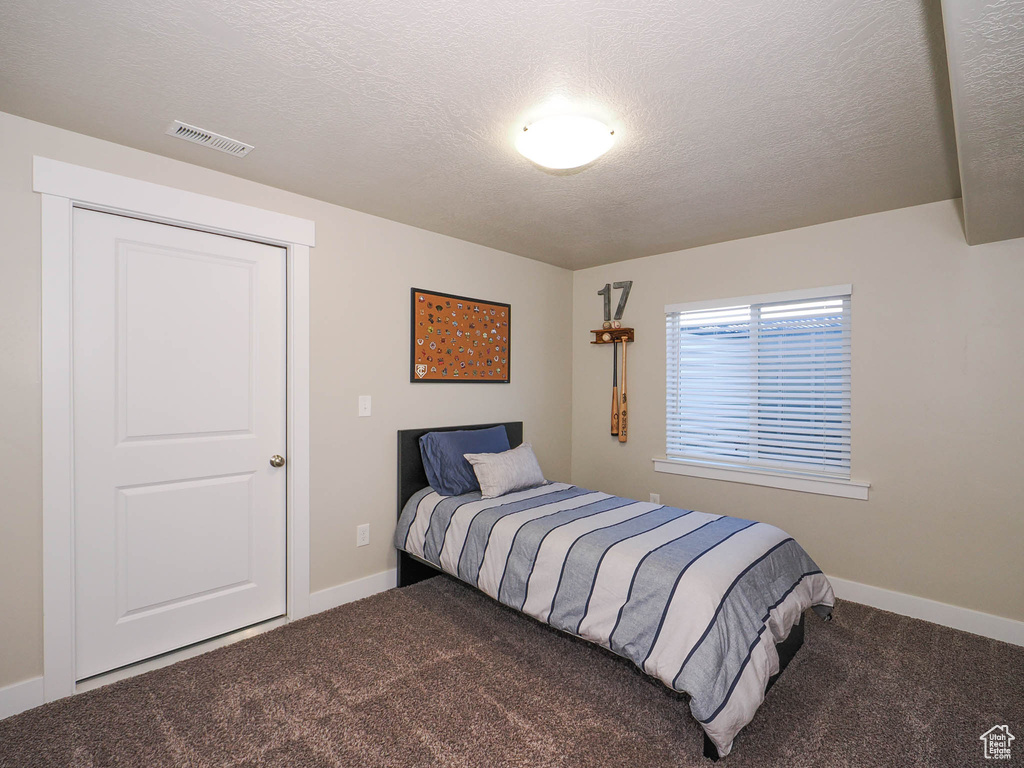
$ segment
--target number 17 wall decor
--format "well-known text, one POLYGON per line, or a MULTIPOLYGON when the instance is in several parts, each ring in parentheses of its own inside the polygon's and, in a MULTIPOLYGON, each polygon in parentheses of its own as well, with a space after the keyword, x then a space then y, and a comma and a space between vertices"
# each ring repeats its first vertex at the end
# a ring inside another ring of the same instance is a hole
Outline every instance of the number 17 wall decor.
POLYGON ((415 382, 472 383, 508 383, 510 379, 510 304, 484 301, 467 297, 413 288, 411 292, 411 362, 410 381, 415 382))

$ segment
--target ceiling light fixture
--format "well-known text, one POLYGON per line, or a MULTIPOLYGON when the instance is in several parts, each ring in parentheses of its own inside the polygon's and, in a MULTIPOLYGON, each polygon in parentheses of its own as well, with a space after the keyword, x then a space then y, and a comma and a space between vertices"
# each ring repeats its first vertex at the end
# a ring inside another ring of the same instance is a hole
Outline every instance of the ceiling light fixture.
POLYGON ((561 115, 540 119, 524 127, 514 143, 518 151, 533 162, 545 168, 563 170, 584 166, 600 157, 612 146, 614 133, 607 125, 595 119, 578 115, 561 115))

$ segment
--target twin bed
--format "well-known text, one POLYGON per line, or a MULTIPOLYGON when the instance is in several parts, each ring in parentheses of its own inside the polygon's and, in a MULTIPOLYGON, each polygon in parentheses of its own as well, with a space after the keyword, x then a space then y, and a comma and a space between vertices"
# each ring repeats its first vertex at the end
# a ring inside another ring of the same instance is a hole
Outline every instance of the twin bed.
POLYGON ((729 754, 737 734, 752 718, 767 691, 803 642, 803 612, 812 607, 822 618, 829 618, 834 599, 830 583, 803 549, 789 535, 767 524, 626 499, 556 481, 485 500, 479 491, 444 497, 429 486, 418 442, 424 434, 504 426, 512 449, 522 443, 522 422, 399 431, 398 458, 398 586, 406 586, 443 572, 458 578, 502 603, 554 627, 613 651, 675 691, 689 694, 691 711, 704 730, 704 756, 714 759, 729 754))

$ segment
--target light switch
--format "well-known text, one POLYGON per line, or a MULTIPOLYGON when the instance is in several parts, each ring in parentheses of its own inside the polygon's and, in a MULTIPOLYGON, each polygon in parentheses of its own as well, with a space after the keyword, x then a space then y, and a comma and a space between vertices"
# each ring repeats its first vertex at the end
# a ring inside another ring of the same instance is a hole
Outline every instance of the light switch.
POLYGON ((371 416, 371 396, 367 395, 363 395, 358 397, 358 417, 367 417, 371 416))

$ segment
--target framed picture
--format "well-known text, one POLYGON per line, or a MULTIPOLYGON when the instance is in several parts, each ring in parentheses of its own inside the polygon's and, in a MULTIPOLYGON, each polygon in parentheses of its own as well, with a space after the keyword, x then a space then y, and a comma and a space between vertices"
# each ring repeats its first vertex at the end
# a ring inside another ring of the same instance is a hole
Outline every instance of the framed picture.
POLYGON ((510 383, 510 305, 444 293, 413 288, 411 292, 411 358, 410 381, 414 383, 430 382, 457 383, 510 383))

